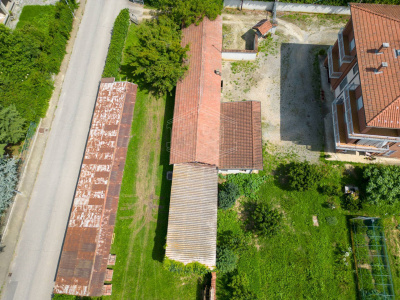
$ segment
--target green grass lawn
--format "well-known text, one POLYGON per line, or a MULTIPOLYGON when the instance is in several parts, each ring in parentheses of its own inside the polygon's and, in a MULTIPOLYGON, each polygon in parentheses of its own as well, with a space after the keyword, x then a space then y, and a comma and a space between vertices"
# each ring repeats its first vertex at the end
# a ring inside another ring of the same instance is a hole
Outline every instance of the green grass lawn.
MULTIPOLYGON (((262 299, 356 299, 358 291, 356 277, 354 273, 354 260, 351 253, 346 259, 345 254, 351 246, 349 224, 348 220, 354 216, 362 215, 379 216, 384 220, 392 268, 392 274, 397 295, 400 294, 399 286, 400 282, 399 272, 400 260, 400 231, 396 227, 400 219, 367 206, 360 211, 347 211, 341 207, 341 197, 325 195, 318 187, 302 192, 289 190, 285 177, 287 163, 295 158, 279 154, 270 154, 267 149, 265 156, 265 171, 259 175, 266 175, 266 180, 259 189, 257 201, 266 202, 273 208, 283 213, 283 224, 277 235, 267 238, 263 238, 250 234, 251 238, 247 246, 238 250, 239 258, 237 272, 249 279, 249 288, 262 299), (318 216, 319 227, 313 225, 312 216, 318 216), (327 202, 333 203, 336 208, 332 209, 328 207, 327 202)), ((246 206, 247 200, 242 198, 236 206, 228 210, 218 210, 218 246, 224 246, 221 241, 228 231, 235 236, 249 234, 245 227, 246 206)), ((343 164, 322 164, 323 176, 320 184, 340 184, 351 183, 361 187, 360 166, 356 166, 353 172, 348 172, 343 164)), ((232 279, 231 274, 217 274, 217 287, 218 299, 232 299, 232 290, 229 285, 232 279)))

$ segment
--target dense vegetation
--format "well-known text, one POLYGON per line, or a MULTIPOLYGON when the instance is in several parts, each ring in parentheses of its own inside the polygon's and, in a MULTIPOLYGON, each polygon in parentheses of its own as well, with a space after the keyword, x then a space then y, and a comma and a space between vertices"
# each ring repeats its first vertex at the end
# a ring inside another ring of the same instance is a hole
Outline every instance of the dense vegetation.
POLYGON ((218 204, 219 208, 225 209, 229 209, 230 208, 235 204, 236 200, 240 194, 239 195, 239 190, 236 184, 232 183, 233 182, 229 182, 221 186, 218 196, 218 204))
POLYGON ((144 22, 138 27, 137 34, 137 42, 127 49, 128 60, 132 70, 132 75, 142 79, 147 86, 149 86, 158 93, 163 94, 167 92, 171 92, 176 85, 177 81, 182 77, 187 69, 187 65, 183 65, 183 60, 187 57, 186 53, 189 49, 189 44, 185 47, 181 47, 181 34, 180 27, 174 21, 169 18, 161 15, 159 18, 144 22))
POLYGON ((129 9, 123 9, 119 14, 116 19, 114 23, 111 40, 105 65, 102 77, 117 77, 120 71, 120 66, 122 58, 123 49, 125 44, 125 40, 127 35, 130 22, 129 9))
POLYGON ((25 133, 24 125, 25 121, 20 115, 16 109, 14 104, 4 108, 0 108, 0 157, 3 157, 4 153, 4 148, 9 144, 14 144, 20 141, 24 137, 25 133))
MULTIPOLYGON (((400 171, 400 167, 390 167, 358 165, 354 167, 331 163, 321 163, 317 165, 295 161, 292 155, 272 154, 267 150, 265 154, 265 171, 248 177, 233 175, 225 177, 226 182, 234 182, 240 187, 246 179, 246 186, 258 186, 250 198, 240 188, 239 204, 227 209, 218 209, 218 247, 230 249, 238 258, 235 269, 229 272, 220 272, 217 276, 217 291, 219 299, 351 299, 357 296, 357 280, 354 276, 354 260, 350 240, 350 229, 348 220, 355 215, 381 217, 390 235, 391 243, 400 243, 398 239, 400 229, 396 227, 400 219, 397 215, 398 207, 396 203, 379 206, 369 200, 369 187, 379 180, 377 178, 389 176, 384 169, 389 167, 393 175, 400 171), (345 184, 359 186, 360 193, 345 196, 342 189, 345 184), (293 187, 293 174, 299 174, 300 178, 293 187), (318 226, 313 224, 313 216, 317 216, 318 226)), ((397 262, 400 258, 397 252, 397 245, 388 243, 392 263, 399 267, 397 262)), ((395 282, 400 282, 400 275, 397 271, 392 274, 395 282)), ((375 191, 378 195, 386 191, 375 191)), ((397 176, 389 180, 389 185, 397 176)))
POLYGON ((12 111, 12 116, 0 121, 6 120, 7 125, 0 124, 0 136, 8 135, 3 129, 11 130, 15 133, 15 138, 8 138, 0 140, 0 144, 11 143, 16 143, 22 138, 20 126, 25 130, 30 121, 36 121, 45 115, 53 88, 52 74, 58 74, 65 52, 65 48, 72 26, 73 17, 70 9, 78 7, 75 1, 69 1, 70 7, 64 2, 59 2, 55 5, 43 6, 24 6, 17 28, 13 31, 0 24, 0 108, 12 111))

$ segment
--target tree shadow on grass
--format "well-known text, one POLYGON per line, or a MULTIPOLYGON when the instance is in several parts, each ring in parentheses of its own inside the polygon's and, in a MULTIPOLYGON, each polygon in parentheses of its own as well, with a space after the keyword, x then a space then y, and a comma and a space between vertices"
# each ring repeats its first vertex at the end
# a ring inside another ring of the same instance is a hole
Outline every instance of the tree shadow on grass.
POLYGON ((174 97, 175 91, 171 94, 166 96, 166 105, 164 117, 161 146, 160 164, 162 167, 162 180, 161 184, 160 197, 157 220, 157 224, 154 241, 154 246, 152 254, 152 259, 162 262, 165 255, 165 248, 168 223, 169 208, 171 185, 172 181, 168 180, 166 176, 168 171, 172 171, 173 167, 169 163, 169 145, 171 138, 171 130, 169 121, 173 118, 174 102, 174 97))

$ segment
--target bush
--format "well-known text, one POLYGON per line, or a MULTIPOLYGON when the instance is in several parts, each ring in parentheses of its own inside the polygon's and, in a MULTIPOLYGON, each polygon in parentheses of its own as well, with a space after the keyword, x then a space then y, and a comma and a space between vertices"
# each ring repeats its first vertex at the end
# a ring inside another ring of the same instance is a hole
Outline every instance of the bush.
POLYGON ((351 211, 357 211, 361 209, 361 202, 357 194, 352 193, 350 194, 345 194, 343 197, 342 205, 344 209, 351 211))
POLYGON ((224 247, 222 248, 218 248, 217 251, 217 268, 220 272, 225 273, 231 272, 236 269, 237 264, 238 260, 238 256, 234 251, 224 247))
POLYGON ((330 184, 326 184, 328 185, 324 185, 320 186, 320 191, 324 194, 330 196, 339 196, 342 194, 342 190, 340 185, 330 184))
POLYGON ((114 23, 112 35, 107 57, 102 77, 116 77, 118 76, 121 63, 123 50, 130 22, 129 9, 123 9, 119 14, 116 19, 114 23))
POLYGON ((12 143, 14 144, 20 141, 24 137, 25 133, 25 127, 24 129, 25 120, 22 118, 20 116, 14 105, 10 105, 9 107, 4 108, 0 108, 0 157, 4 156, 4 147, 8 144, 12 143))
POLYGON ((320 178, 320 174, 316 166, 311 164, 306 161, 302 162, 292 162, 289 166, 290 169, 288 174, 290 187, 295 190, 302 191, 308 190, 315 186, 318 182, 320 178))
POLYGON ((230 282, 228 285, 230 289, 231 293, 231 297, 228 299, 235 300, 256 300, 259 298, 258 297, 254 292, 250 290, 250 286, 249 281, 245 273, 240 273, 236 272, 231 278, 230 282))
POLYGON ((235 203, 239 195, 239 190, 236 184, 227 182, 222 188, 218 195, 219 207, 222 209, 228 209, 232 207, 235 203))
POLYGON ((181 275, 188 275, 195 274, 201 276, 202 276, 212 271, 209 268, 202 264, 198 262, 194 262, 186 264, 186 265, 181 262, 169 259, 170 258, 165 257, 163 263, 163 265, 165 269, 178 274, 181 275))
POLYGON ((251 215, 250 213, 249 219, 251 223, 253 231, 259 234, 266 236, 271 236, 277 233, 281 225, 282 219, 283 218, 282 213, 274 209, 271 209, 267 203, 261 202, 257 203, 254 211, 251 215))
POLYGON ((238 174, 228 175, 227 178, 227 183, 232 183, 236 185, 239 189, 239 194, 249 198, 252 199, 257 199, 257 193, 262 184, 265 182, 266 178, 265 176, 261 176, 258 174, 246 174, 240 173, 238 174))
POLYGON ((12 200, 15 194, 15 190, 18 180, 18 176, 17 169, 18 167, 17 160, 10 158, 0 158, 0 214, 8 207, 12 200))
POLYGON ((181 47, 181 34, 180 27, 175 24, 172 20, 164 16, 160 16, 159 18, 144 22, 139 26, 137 31, 138 41, 136 44, 127 49, 127 60, 134 70, 132 75, 136 76, 140 76, 143 81, 148 84, 158 93, 163 94, 170 91, 175 87, 178 80, 182 78, 188 68, 188 65, 183 65, 183 60, 188 57, 186 53, 189 49, 189 45, 181 47))
POLYGON ((221 247, 225 247, 231 249, 235 251, 238 250, 238 251, 242 250, 247 247, 251 244, 251 240, 252 238, 250 233, 241 231, 235 233, 229 230, 218 234, 218 243, 221 247))
MULTIPOLYGON (((327 0, 316 2, 318 1, 312 0, 281 0, 281 2, 297 3, 314 4, 328 5, 339 6, 346 6, 350 3, 354 2, 356 1, 350 0, 327 0)), ((365 3, 386 4, 391 4, 398 5, 400 4, 400 0, 364 0, 361 2, 365 3)), ((260 0, 262 1, 266 1, 267 2, 271 0, 260 0)))
POLYGON ((338 221, 336 217, 334 216, 330 216, 325 218, 328 225, 333 226, 334 226, 338 224, 338 221))
POLYGON ((374 204, 379 205, 391 205, 395 204, 399 202, 400 194, 400 167, 398 166, 369 165, 365 168, 363 176, 367 183, 366 189, 367 197, 367 201, 374 204))

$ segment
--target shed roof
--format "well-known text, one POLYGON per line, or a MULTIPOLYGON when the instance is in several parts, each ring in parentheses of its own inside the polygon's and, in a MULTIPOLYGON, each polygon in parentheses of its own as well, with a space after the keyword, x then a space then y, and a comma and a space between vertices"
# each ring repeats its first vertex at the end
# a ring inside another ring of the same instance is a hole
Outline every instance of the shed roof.
POLYGON ((197 261, 211 268, 216 267, 216 236, 217 238, 218 173, 216 167, 206 165, 192 164, 174 164, 173 179, 172 183, 166 249, 166 256, 171 259, 186 263, 197 261))
POLYGON ((194 162, 198 162, 218 166, 219 144, 219 133, 220 120, 221 76, 216 74, 216 70, 221 70, 222 66, 221 52, 222 50, 222 20, 220 15, 214 21, 210 21, 207 17, 198 25, 193 24, 183 30, 182 46, 190 44, 189 58, 188 63, 190 68, 184 78, 177 83, 175 101, 170 154, 170 164, 194 162))
POLYGON ((227 102, 221 103, 221 117, 220 140, 220 156, 219 169, 246 169, 263 170, 262 146, 261 123, 261 103, 258 101, 241 101, 239 102, 227 102))
POLYGON ((258 30, 261 34, 263 36, 267 33, 273 28, 273 24, 267 19, 264 19, 260 21, 255 25, 251 28, 258 30))
POLYGON ((54 289, 55 293, 85 296, 99 296, 103 295, 103 289, 113 232, 127 150, 136 95, 137 85, 126 82, 116 82, 106 79, 101 82, 85 152, 63 246, 54 289))
POLYGON ((400 57, 396 57, 395 50, 400 50, 400 6, 394 5, 366 4, 351 4, 351 10, 357 54, 362 92, 367 126, 400 129, 400 57), (377 69, 381 66, 382 62, 388 62, 388 67, 381 68, 382 74, 375 74, 373 69, 377 69), (382 43, 389 43, 389 49, 380 49, 382 43), (375 51, 379 49, 382 54, 377 55, 375 51))

